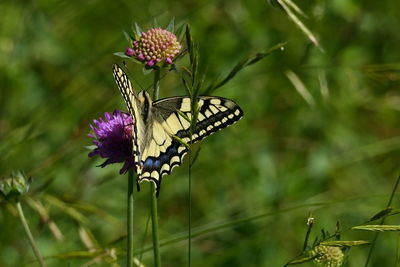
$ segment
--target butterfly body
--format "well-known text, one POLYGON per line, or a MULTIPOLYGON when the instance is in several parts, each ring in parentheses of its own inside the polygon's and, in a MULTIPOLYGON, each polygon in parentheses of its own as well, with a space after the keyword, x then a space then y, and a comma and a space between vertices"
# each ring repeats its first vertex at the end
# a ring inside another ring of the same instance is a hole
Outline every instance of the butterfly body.
POLYGON ((191 101, 189 97, 173 97, 161 99, 153 102, 147 91, 142 91, 136 94, 127 76, 119 66, 113 65, 113 74, 117 84, 123 96, 129 111, 134 118, 133 133, 133 154, 136 171, 138 175, 137 182, 139 190, 139 183, 145 180, 155 182, 158 195, 162 177, 164 175, 170 174, 173 168, 180 165, 188 149, 182 142, 189 144, 194 143, 215 132, 232 124, 238 120, 243 116, 243 112, 238 105, 231 100, 219 97, 203 96, 198 96, 198 106, 199 110, 196 123, 192 129, 192 135, 190 132, 190 121, 192 116, 191 107, 191 101))

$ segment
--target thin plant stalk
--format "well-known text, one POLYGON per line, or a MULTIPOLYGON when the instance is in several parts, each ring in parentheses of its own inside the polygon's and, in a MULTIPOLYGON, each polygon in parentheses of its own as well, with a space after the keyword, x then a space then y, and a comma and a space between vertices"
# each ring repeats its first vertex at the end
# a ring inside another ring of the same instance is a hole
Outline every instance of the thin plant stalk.
POLYGON ((189 188, 188 203, 189 207, 188 218, 188 266, 190 267, 191 265, 191 213, 192 213, 191 209, 192 207, 191 190, 192 184, 191 186, 192 181, 191 172, 192 167, 191 156, 191 149, 190 147, 188 155, 189 159, 189 182, 188 186, 189 188))
POLYGON ((154 266, 159 267, 161 266, 160 247, 159 242, 158 223, 157 206, 156 187, 154 183, 150 183, 151 205, 152 228, 153 247, 154 261, 154 266))
POLYGON ((158 100, 159 96, 160 82, 160 68, 156 68, 155 70, 154 68, 154 75, 153 92, 153 101, 154 101, 158 100))
MULTIPOLYGON (((159 267, 161 266, 160 248, 159 243, 158 222, 158 218, 156 190, 156 186, 154 183, 150 183, 150 189, 151 207, 152 229, 153 246, 154 260, 154 266, 159 267)), ((160 81, 160 68, 155 68, 154 71, 153 97, 153 101, 157 100, 159 95, 160 81)))
POLYGON ((44 261, 43 257, 40 252, 38 248, 31 232, 28 224, 24 215, 21 205, 19 201, 17 201, 16 205, 19 216, 24 229, 28 238, 29 242, 38 261, 41 267, 45 267, 47 266, 44 261))
POLYGON ((133 196, 134 188, 134 176, 133 169, 130 169, 128 173, 128 179, 127 208, 127 214, 128 212, 127 221, 127 265, 128 267, 132 267, 134 266, 133 255, 133 228, 134 206, 134 194, 133 196))
MULTIPOLYGON (((367 259, 365 264, 364 267, 367 267, 369 264, 375 246, 379 235, 379 232, 376 232, 373 240, 371 244, 367 259)), ((400 182, 400 175, 399 175, 392 190, 392 192, 386 207, 387 208, 391 206, 393 200, 400 182)), ((381 225, 384 224, 385 220, 385 217, 381 219, 380 223, 381 225)))
POLYGON ((142 258, 144 251, 145 243, 148 231, 149 224, 151 216, 149 212, 148 218, 146 222, 145 232, 144 233, 141 247, 141 251, 139 255, 139 262, 142 262, 142 258))

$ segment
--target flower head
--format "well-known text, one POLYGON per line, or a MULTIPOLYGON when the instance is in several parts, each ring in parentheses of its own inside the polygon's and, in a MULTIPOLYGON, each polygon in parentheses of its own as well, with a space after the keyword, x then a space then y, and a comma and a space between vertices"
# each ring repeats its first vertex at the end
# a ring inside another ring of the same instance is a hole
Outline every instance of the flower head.
POLYGON ((13 173, 8 177, 1 177, 0 180, 0 196, 6 199, 9 199, 17 197, 24 194, 28 192, 31 181, 31 177, 27 180, 22 172, 18 171, 13 173))
POLYGON ((133 146, 132 141, 132 127, 134 122, 131 115, 116 110, 113 114, 107 112, 103 115, 105 119, 101 118, 92 122, 95 124, 90 126, 94 134, 88 134, 88 137, 93 138, 92 142, 97 147, 87 156, 91 157, 98 155, 107 160, 99 166, 104 167, 109 164, 120 162, 125 162, 120 172, 121 174, 126 172, 134 163, 132 155, 132 150, 133 146))
POLYGON ((310 252, 311 256, 315 256, 317 257, 313 260, 316 266, 331 267, 339 267, 343 265, 344 258, 344 254, 340 247, 332 246, 318 245, 310 252))
POLYGON ((176 36, 172 33, 167 30, 159 28, 153 28, 145 32, 142 32, 140 38, 137 40, 133 41, 133 51, 132 55, 140 61, 145 63, 147 67, 152 67, 160 63, 171 64, 176 56, 180 53, 182 46, 178 41, 176 36))

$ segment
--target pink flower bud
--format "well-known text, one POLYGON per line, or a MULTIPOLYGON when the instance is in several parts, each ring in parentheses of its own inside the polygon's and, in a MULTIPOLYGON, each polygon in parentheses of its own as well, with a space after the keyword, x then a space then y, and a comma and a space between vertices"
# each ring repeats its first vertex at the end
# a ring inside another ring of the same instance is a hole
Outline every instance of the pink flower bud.
POLYGON ((128 56, 133 56, 134 54, 134 50, 133 49, 128 47, 129 48, 126 48, 125 54, 128 56))

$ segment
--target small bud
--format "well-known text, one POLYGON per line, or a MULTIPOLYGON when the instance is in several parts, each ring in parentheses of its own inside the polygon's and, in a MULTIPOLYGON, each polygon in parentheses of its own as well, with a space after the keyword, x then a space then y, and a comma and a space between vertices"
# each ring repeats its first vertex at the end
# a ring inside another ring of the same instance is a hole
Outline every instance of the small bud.
POLYGON ((154 66, 155 62, 154 64, 154 60, 150 60, 147 62, 147 66, 151 67, 154 66))
POLYGON ((129 56, 133 56, 134 54, 134 50, 133 49, 128 47, 125 52, 126 55, 129 56))
POLYGON ((16 197, 18 197, 28 192, 31 180, 29 177, 28 182, 22 172, 16 172, 12 174, 11 173, 10 177, 1 177, 0 180, 0 196, 1 196, 6 199, 10 199, 16 197))

